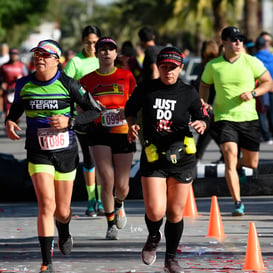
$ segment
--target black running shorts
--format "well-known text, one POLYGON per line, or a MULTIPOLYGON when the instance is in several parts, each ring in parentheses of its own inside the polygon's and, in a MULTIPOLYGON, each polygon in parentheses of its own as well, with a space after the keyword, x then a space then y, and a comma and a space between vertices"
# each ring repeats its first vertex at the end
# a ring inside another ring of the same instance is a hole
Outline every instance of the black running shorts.
POLYGON ((185 155, 183 159, 179 162, 175 164, 172 163, 165 158, 161 157, 156 161, 152 163, 148 163, 144 149, 141 154, 140 167, 140 172, 141 176, 148 177, 159 177, 164 178, 173 177, 178 181, 182 183, 189 183, 196 178, 197 173, 196 164, 196 159, 195 154, 185 155))
POLYGON ((91 146, 102 145, 111 147, 112 153, 112 154, 127 153, 135 152, 136 150, 136 145, 133 141, 133 143, 129 143, 127 134, 118 134, 110 133, 108 128, 100 125, 98 125, 92 127, 89 132, 89 146, 91 146))
POLYGON ((255 120, 253 121, 242 122, 222 121, 218 121, 214 123, 214 128, 217 133, 217 139, 220 144, 227 142, 234 142, 238 144, 240 148, 243 148, 250 151, 259 151, 260 143, 260 139, 261 135, 259 121, 255 120))

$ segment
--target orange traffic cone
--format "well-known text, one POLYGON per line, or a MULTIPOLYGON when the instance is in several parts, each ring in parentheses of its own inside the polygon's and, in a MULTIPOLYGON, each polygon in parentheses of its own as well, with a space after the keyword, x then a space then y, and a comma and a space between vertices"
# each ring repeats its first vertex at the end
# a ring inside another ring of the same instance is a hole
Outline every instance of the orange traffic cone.
POLYGON ((216 196, 212 196, 212 199, 210 213, 210 218, 209 222, 208 233, 206 237, 213 237, 218 239, 222 239, 227 236, 224 234, 224 230, 221 217, 219 208, 217 198, 216 196))
POLYGON ((261 271, 265 270, 265 269, 262 256, 259 242, 256 230, 255 225, 252 221, 249 225, 249 230, 247 246, 245 262, 243 270, 261 271))
POLYGON ((195 199, 193 189, 192 184, 191 184, 187 199, 186 204, 184 209, 184 213, 183 216, 186 217, 197 217, 199 216, 198 213, 195 199))

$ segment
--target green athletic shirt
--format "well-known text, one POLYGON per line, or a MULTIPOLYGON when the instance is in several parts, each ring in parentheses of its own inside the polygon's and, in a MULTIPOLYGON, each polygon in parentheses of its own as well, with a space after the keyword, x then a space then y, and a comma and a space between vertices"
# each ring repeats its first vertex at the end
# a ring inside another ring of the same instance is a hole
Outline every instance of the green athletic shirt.
POLYGON ((213 110, 216 121, 224 120, 238 122, 257 120, 258 116, 256 109, 256 103, 255 99, 247 101, 243 101, 239 98, 242 93, 252 91, 255 87, 255 80, 265 73, 266 69, 261 61, 254 57, 245 53, 241 53, 240 57, 233 63, 228 62, 223 56, 214 59, 208 62, 202 75, 201 80, 203 83, 209 85, 214 84, 216 92, 215 100, 213 110))
POLYGON ((77 103, 85 112, 75 117, 75 124, 87 124, 91 122, 101 114, 98 106, 94 101, 92 97, 87 95, 81 95, 80 89, 82 89, 81 85, 75 80, 69 77, 63 72, 57 71, 56 75, 51 79, 47 81, 40 81, 36 79, 35 72, 25 77, 20 78, 16 83, 14 101, 12 105, 7 119, 15 121, 25 112, 27 125, 26 136, 26 144, 25 146, 27 150, 36 152, 45 151, 50 152, 55 151, 68 150, 74 148, 77 144, 73 128, 69 127, 58 132, 66 134, 64 135, 60 134, 56 136, 50 133, 58 130, 52 130, 49 118, 55 115, 63 115, 67 117, 71 117, 74 109, 74 104, 77 103), (65 137, 67 146, 60 145, 63 137, 65 137))
POLYGON ((64 69, 64 72, 69 76, 75 79, 75 80, 79 80, 80 79, 87 74, 94 71, 99 68, 99 63, 98 58, 94 57, 85 57, 82 52, 80 52, 70 60, 69 60, 64 69))

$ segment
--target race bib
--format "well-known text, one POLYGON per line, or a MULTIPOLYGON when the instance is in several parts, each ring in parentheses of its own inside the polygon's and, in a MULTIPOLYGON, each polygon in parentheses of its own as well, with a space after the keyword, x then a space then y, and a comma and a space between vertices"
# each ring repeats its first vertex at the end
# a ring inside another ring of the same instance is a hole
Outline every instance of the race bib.
POLYGON ((69 145, 69 133, 67 129, 63 129, 57 130, 59 129, 45 128, 38 128, 38 138, 40 146, 42 150, 54 150, 68 147, 69 145))
POLYGON ((127 124, 126 120, 125 119, 121 119, 120 112, 118 109, 112 109, 108 110, 104 110, 102 113, 101 120, 102 126, 109 127, 119 126, 122 125, 127 124))

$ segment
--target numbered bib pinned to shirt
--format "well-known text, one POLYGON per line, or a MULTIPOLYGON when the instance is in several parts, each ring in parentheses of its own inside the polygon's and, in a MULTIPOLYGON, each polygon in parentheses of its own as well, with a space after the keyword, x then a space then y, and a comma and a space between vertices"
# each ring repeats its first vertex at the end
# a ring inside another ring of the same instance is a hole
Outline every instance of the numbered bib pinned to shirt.
POLYGON ((122 125, 127 124, 126 120, 121 118, 120 111, 117 109, 107 109, 109 110, 105 110, 102 112, 101 121, 102 126, 109 127, 119 126, 122 125))
POLYGON ((41 150, 53 150, 65 148, 69 146, 69 133, 68 129, 63 129, 57 130, 59 129, 45 128, 38 128, 38 138, 41 150))

